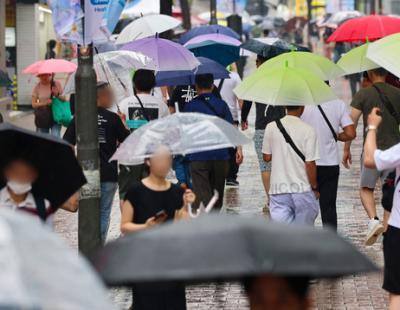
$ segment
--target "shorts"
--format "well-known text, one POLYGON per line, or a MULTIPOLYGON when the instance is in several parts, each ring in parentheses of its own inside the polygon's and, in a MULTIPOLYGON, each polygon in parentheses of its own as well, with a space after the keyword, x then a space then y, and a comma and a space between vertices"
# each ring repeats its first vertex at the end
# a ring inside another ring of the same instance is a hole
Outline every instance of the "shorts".
POLYGON ((264 161, 263 156, 262 150, 264 137, 265 130, 257 130, 255 131, 254 140, 255 150, 258 158, 259 166, 261 172, 270 172, 271 170, 271 162, 268 162, 264 161))
POLYGON ((360 183, 360 187, 363 188, 375 189, 376 184, 379 178, 383 182, 387 176, 392 170, 386 170, 380 171, 376 169, 373 169, 365 167, 363 163, 363 156, 361 156, 361 162, 360 183))
POLYGON ((384 236, 383 244, 384 260, 384 279, 383 288, 391 294, 400 295, 400 237, 400 229, 389 225, 387 230, 384 236))

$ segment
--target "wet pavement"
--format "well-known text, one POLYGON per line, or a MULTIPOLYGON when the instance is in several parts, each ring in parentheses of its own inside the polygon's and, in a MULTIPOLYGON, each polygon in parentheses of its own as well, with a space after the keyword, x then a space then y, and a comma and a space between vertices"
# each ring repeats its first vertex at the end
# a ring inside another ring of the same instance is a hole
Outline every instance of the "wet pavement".
MULTIPOLYGON (((381 289, 382 279, 382 272, 374 274, 363 275, 332 281, 321 281, 313 285, 311 297, 313 301, 314 309, 347 309, 352 310, 387 309, 387 294, 381 289)), ((362 145, 359 131, 359 137, 353 144, 353 166, 351 170, 342 169, 339 185, 338 198, 339 233, 353 242, 358 248, 372 259, 380 267, 384 266, 380 241, 371 247, 365 247, 363 243, 367 225, 367 217, 360 202, 358 192, 359 166, 359 157, 362 145)), ((240 184, 239 188, 227 188, 225 198, 225 206, 228 213, 246 216, 261 216, 268 217, 261 211, 266 203, 266 196, 263 190, 256 156, 252 143, 244 147, 245 160, 240 169, 238 180, 240 184)), ((239 284, 228 283, 226 284, 214 284, 194 286, 187 289, 188 309, 247 309, 247 301, 239 284)), ((77 215, 60 210, 55 217, 55 229, 72 247, 77 248, 77 215)), ((109 296, 120 309, 128 309, 131 303, 130 291, 123 289, 112 289, 109 296)), ((109 238, 111 240, 119 236, 119 225, 120 213, 117 199, 113 207, 109 238)), ((31 114, 13 121, 18 125, 33 129, 33 118, 31 114)), ((347 85, 346 81, 339 81, 335 87, 339 91, 338 94, 348 102, 347 85)), ((252 138, 254 131, 252 125, 245 134, 252 138)), ((254 116, 254 111, 252 111, 250 122, 254 116)), ((321 226, 319 218, 316 225, 321 226)), ((378 207, 379 212, 382 213, 382 208, 378 207)))

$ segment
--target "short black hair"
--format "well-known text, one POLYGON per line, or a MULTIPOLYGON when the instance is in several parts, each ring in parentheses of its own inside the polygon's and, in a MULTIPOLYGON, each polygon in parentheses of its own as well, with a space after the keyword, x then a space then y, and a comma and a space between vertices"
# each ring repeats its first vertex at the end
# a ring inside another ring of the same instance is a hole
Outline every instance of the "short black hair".
MULTIPOLYGON (((305 299, 307 296, 310 285, 310 279, 309 277, 301 276, 292 276, 288 277, 284 277, 288 284, 289 288, 295 295, 301 299, 305 299)), ((250 277, 243 279, 242 282, 247 293, 248 294, 251 292, 254 281, 257 277, 250 277)))
POLYGON ((55 40, 52 39, 48 41, 48 46, 50 50, 51 48, 51 50, 55 48, 57 43, 55 40))
POLYGON ((284 107, 289 111, 294 111, 299 109, 303 107, 304 106, 299 106, 292 105, 284 107))
POLYGON ((195 84, 198 88, 203 89, 209 89, 213 88, 214 82, 214 78, 213 74, 199 74, 195 76, 195 84))
POLYGON ((385 69, 381 67, 380 68, 372 69, 371 71, 378 76, 383 77, 387 75, 388 73, 389 72, 385 69))
POLYGON ((261 64, 262 64, 271 58, 273 57, 268 57, 258 54, 257 57, 256 61, 260 63, 261 64))
POLYGON ((139 91, 148 92, 150 92, 156 85, 156 81, 154 72, 151 70, 143 69, 139 69, 134 73, 133 80, 132 79, 133 83, 135 89, 139 91))

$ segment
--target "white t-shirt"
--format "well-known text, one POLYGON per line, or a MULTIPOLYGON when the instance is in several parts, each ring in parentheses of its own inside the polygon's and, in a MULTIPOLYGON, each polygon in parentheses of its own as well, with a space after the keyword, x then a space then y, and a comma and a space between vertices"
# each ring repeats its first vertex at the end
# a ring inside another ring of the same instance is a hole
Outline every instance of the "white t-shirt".
MULTIPOLYGON (((239 114, 240 109, 238 100, 236 96, 233 91, 234 88, 240 84, 241 80, 239 74, 235 72, 231 72, 230 74, 230 78, 228 79, 224 79, 224 81, 221 89, 220 92, 221 97, 227 104, 233 117, 234 122, 239 120, 239 114)), ((221 80, 215 80, 214 84, 216 88, 217 87, 219 86, 221 80)))
POLYGON ((120 102, 119 107, 121 112, 126 115, 127 125, 132 130, 136 129, 142 126, 148 122, 147 117, 149 120, 153 120, 164 117, 169 115, 169 110, 167 105, 161 98, 153 96, 149 94, 138 94, 138 96, 141 101, 143 105, 144 109, 140 106, 139 102, 135 96, 133 96, 126 98, 120 102))
MULTIPOLYGON (((305 164, 292 148, 285 140, 282 134, 278 128, 276 122, 272 122, 267 125, 264 137, 262 154, 272 154, 272 161, 270 194, 299 193, 311 191, 311 187, 306 173, 305 164)), ((297 147, 304 155, 307 161, 314 161, 319 159, 319 152, 317 135, 314 129, 299 118, 294 116, 286 115, 281 121, 283 126, 297 147)))
MULTIPOLYGON (((384 151, 376 150, 374 156, 375 162, 377 169, 381 171, 383 170, 392 169, 396 168, 396 182, 400 176, 400 142, 392 147, 384 151)), ((388 224, 397 228, 400 228, 400 182, 396 185, 395 193, 393 199, 393 207, 390 216, 388 224)))
MULTIPOLYGON (((335 166, 340 164, 338 146, 328 125, 317 106, 306 106, 303 114, 300 118, 303 120, 314 128, 317 132, 319 143, 320 158, 317 162, 317 165, 324 166, 335 166)), ((337 99, 332 101, 324 103, 321 106, 325 114, 329 120, 333 128, 337 135, 341 132, 343 128, 353 124, 353 122, 347 110, 346 105, 342 100, 337 99)))

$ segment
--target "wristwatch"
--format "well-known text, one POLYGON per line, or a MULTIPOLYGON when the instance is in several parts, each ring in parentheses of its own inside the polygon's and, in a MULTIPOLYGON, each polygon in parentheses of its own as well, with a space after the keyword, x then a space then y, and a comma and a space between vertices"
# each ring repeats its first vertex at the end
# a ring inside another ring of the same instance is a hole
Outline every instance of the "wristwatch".
POLYGON ((377 126, 373 125, 369 125, 368 124, 367 131, 373 130, 377 130, 377 126))
POLYGON ((319 187, 317 186, 315 187, 311 187, 312 191, 317 192, 319 192, 319 187))

